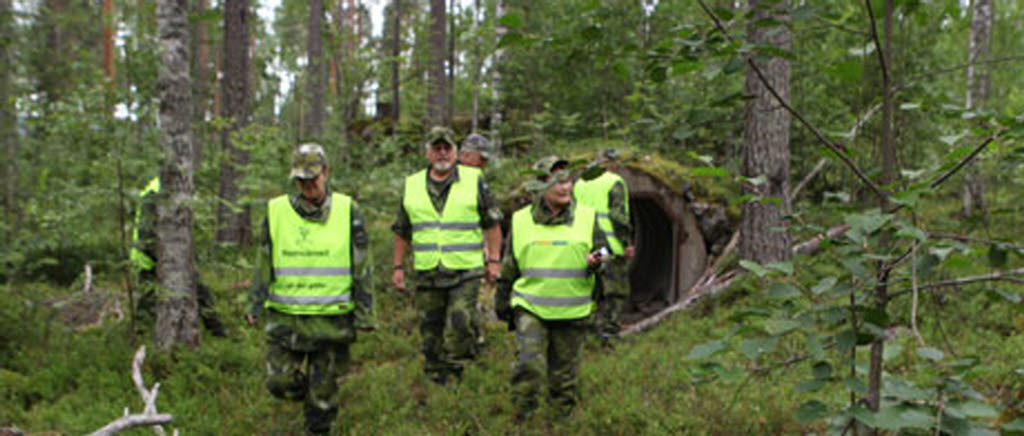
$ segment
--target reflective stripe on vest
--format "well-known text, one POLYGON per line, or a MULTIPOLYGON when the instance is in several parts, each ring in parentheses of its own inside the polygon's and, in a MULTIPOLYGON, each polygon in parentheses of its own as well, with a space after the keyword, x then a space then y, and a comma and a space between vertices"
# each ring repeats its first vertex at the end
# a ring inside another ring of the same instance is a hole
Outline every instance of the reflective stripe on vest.
POLYGON ((593 209, 585 205, 577 204, 574 211, 574 218, 571 225, 540 225, 533 222, 532 205, 519 210, 512 217, 512 250, 521 273, 513 284, 511 303, 512 307, 521 307, 542 319, 549 320, 577 319, 587 317, 593 310, 592 295, 595 279, 588 271, 586 257, 593 248, 593 237, 596 215, 593 209))
POLYGON ((156 261, 146 254, 140 249, 139 228, 141 224, 142 201, 148 196, 152 194, 156 194, 160 192, 160 181, 159 177, 154 177, 139 194, 140 201, 135 213, 135 223, 132 235, 132 245, 130 249, 130 261, 138 270, 152 270, 156 265, 156 261))
POLYGON ((599 177, 589 181, 579 180, 574 186, 574 196, 578 202, 591 207, 598 212, 598 222, 607 239, 612 252, 617 255, 624 254, 624 243, 614 234, 614 227, 609 217, 609 195, 615 184, 621 182, 625 191, 626 201, 626 212, 629 213, 628 188, 622 177, 612 171, 606 171, 599 177))
POLYGON ((288 197, 283 195, 268 202, 268 222, 272 247, 272 265, 274 277, 265 307, 284 313, 298 315, 331 315, 347 313, 353 309, 351 286, 353 281, 351 259, 351 199, 347 196, 335 193, 331 199, 331 209, 326 223, 303 219, 294 210, 288 197))
POLYGON ((460 165, 456 168, 460 179, 451 185, 443 210, 440 214, 436 210, 427 191, 427 169, 406 177, 403 205, 412 226, 412 247, 414 258, 414 269, 419 270, 428 270, 436 268, 440 264, 450 270, 462 270, 483 267, 483 241, 477 202, 480 170, 460 165))

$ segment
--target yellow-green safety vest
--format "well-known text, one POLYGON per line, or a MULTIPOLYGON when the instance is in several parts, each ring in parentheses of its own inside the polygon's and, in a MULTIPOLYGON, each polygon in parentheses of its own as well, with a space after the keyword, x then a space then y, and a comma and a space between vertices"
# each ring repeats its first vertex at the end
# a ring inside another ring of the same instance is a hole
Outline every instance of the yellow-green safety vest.
POLYGON ((140 201, 138 206, 135 211, 135 224, 132 235, 132 245, 130 251, 130 261, 137 269, 145 271, 152 270, 156 265, 156 261, 146 254, 140 249, 139 230, 141 223, 142 200, 149 195, 159 193, 161 188, 159 177, 154 177, 139 194, 140 201))
POLYGON ((342 194, 334 193, 331 199, 331 210, 326 223, 304 219, 296 213, 287 195, 274 198, 268 204, 268 222, 272 247, 272 265, 274 276, 264 307, 283 313, 297 315, 333 315, 347 313, 353 309, 351 290, 353 280, 351 254, 351 198, 342 194))
POLYGON ((532 205, 515 212, 512 221, 512 235, 513 251, 521 276, 515 280, 511 297, 511 307, 521 307, 544 320, 560 320, 579 319, 589 316, 593 310, 592 297, 595 281, 594 276, 589 272, 586 258, 593 248, 593 235, 596 218, 595 210, 585 205, 577 204, 574 211, 574 218, 571 225, 539 225, 533 222, 532 205))
POLYGON ((481 173, 479 169, 459 165, 458 169, 459 179, 451 185, 442 213, 438 213, 431 200, 427 188, 427 170, 420 171, 407 177, 405 183, 403 205, 412 225, 412 248, 414 260, 413 264, 416 270, 432 270, 440 264, 451 270, 465 270, 483 266, 483 241, 478 208, 478 186, 481 173))
POLYGON ((591 207, 597 211, 598 217, 598 223, 601 229, 605 234, 610 248, 613 254, 620 255, 624 254, 624 242, 617 238, 614 232, 614 228, 609 217, 609 195, 615 184, 621 182, 625 190, 626 200, 626 212, 629 213, 628 188, 622 177, 612 171, 606 171, 599 177, 590 181, 578 180, 574 187, 574 196, 578 202, 591 207))

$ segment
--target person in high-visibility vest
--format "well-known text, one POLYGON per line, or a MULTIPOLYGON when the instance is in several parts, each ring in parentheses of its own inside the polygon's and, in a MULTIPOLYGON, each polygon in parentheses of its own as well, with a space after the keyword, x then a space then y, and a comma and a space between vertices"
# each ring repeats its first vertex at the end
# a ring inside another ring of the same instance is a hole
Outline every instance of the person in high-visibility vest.
POLYGON ((429 379, 440 384, 460 380, 464 365, 478 355, 476 326, 473 317, 481 277, 493 283, 500 268, 501 221, 502 213, 479 169, 456 165, 457 146, 449 129, 442 127, 431 128, 424 146, 429 167, 406 177, 402 196, 393 226, 394 241, 392 285, 401 292, 407 291, 403 263, 406 252, 412 251, 412 266, 416 283, 415 302, 420 321, 421 349, 425 358, 424 371, 429 379))
POLYGON ((250 308, 245 317, 248 324, 254 327, 263 317, 267 336, 266 385, 273 397, 304 402, 305 431, 314 434, 328 434, 338 411, 338 379, 347 372, 350 359, 350 344, 356 340, 357 330, 368 331, 374 329, 368 249, 369 239, 364 217, 358 205, 349 196, 331 191, 328 186, 329 169, 326 154, 320 145, 309 143, 300 146, 294 151, 290 177, 297 183, 300 193, 280 196, 268 201, 262 246, 249 293, 250 308))
POLYGON ((573 180, 564 160, 547 157, 534 166, 542 174, 533 203, 515 212, 512 219, 509 239, 495 297, 495 305, 499 317, 509 323, 516 333, 516 357, 511 382, 516 421, 527 419, 539 407, 538 398, 543 386, 543 379, 547 374, 549 406, 557 418, 570 415, 579 399, 577 380, 582 349, 594 304, 593 297, 595 277, 599 275, 602 262, 609 254, 605 235, 597 224, 598 216, 593 208, 576 202, 572 196, 573 180))
MULTIPOLYGON (((477 133, 471 133, 463 140, 458 153, 459 164, 470 167, 476 168, 483 172, 487 167, 497 156, 494 143, 486 137, 477 133)), ((485 344, 485 337, 484 333, 487 314, 493 313, 493 307, 494 283, 482 278, 476 304, 476 310, 472 312, 474 324, 477 335, 477 346, 480 350, 485 344)), ((484 243, 488 242, 485 237, 484 243)))
MULTIPOLYGON (((142 291, 136 306, 136 316, 140 321, 137 325, 147 327, 153 323, 158 298, 157 281, 157 204, 161 189, 159 177, 153 177, 139 194, 139 204, 134 211, 134 223, 129 258, 136 273, 138 282, 142 291)), ((214 307, 214 298, 212 292, 199 278, 198 270, 194 270, 196 287, 196 295, 200 318, 203 325, 211 335, 218 337, 226 337, 228 333, 214 307)))
POLYGON ((603 174, 592 180, 578 180, 574 187, 574 196, 577 201, 595 209, 598 214, 598 223, 608 240, 613 257, 606 263, 605 274, 597 283, 598 308, 594 325, 600 338, 604 344, 610 346, 612 339, 617 338, 621 328, 621 317, 626 308, 630 296, 629 267, 635 251, 632 242, 632 227, 630 217, 628 187, 622 177, 615 172, 618 168, 616 161, 617 153, 612 148, 601 153, 597 160, 607 169, 603 174))

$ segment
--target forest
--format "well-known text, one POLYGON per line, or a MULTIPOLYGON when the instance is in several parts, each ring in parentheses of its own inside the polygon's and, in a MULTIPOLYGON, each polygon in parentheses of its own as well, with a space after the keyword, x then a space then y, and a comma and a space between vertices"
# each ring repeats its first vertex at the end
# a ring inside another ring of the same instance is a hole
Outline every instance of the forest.
POLYGON ((1024 0, 0 0, 0 211, 0 435, 143 434, 308 435, 308 403, 280 400, 268 391, 270 318, 250 318, 251 290, 260 286, 274 197, 305 195, 305 178, 296 176, 292 153, 303 143, 323 146, 329 192, 351 196, 369 241, 351 265, 364 272, 358 290, 372 296, 367 325, 346 326, 357 339, 345 348, 346 368, 337 381, 329 434, 645 434, 1024 435, 1024 0), (509 331, 484 284, 475 308, 482 349, 451 384, 424 376, 426 342, 437 339, 424 333, 416 261, 393 254, 402 237, 395 229, 409 203, 407 175, 434 170, 432 127, 449 127, 455 147, 480 134, 494 150, 481 176, 495 198, 506 242, 510 223, 549 169, 533 163, 552 154, 563 158, 579 183, 614 172, 628 188, 632 239, 621 328, 610 339, 587 333, 573 375, 578 402, 568 415, 555 414, 551 397, 530 417, 519 416, 512 391, 523 358, 521 330, 509 331), (152 264, 140 273, 137 255, 144 212, 151 218, 152 264), (409 293, 393 286, 397 271, 408 271, 409 293))

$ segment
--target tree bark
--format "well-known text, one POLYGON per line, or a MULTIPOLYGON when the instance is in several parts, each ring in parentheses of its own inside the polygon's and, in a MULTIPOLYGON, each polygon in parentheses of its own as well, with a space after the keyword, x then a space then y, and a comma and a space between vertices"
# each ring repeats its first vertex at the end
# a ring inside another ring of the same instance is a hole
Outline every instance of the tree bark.
POLYGON ((11 0, 0 0, 0 41, 5 41, 0 46, 0 137, 3 141, 6 156, 4 165, 4 207, 5 217, 8 227, 5 236, 5 246, 12 247, 18 217, 16 195, 18 182, 17 161, 18 150, 17 113, 12 96, 16 94, 13 89, 12 74, 15 68, 11 49, 14 45, 15 37, 15 31, 11 0))
MULTIPOLYGON (((195 121, 201 125, 205 122, 207 110, 209 106, 210 79, 209 74, 209 45, 208 26, 204 20, 200 19, 193 24, 192 35, 193 35, 192 46, 194 55, 193 68, 193 77, 195 110, 194 115, 195 121)), ((204 128, 194 146, 194 166, 199 167, 202 161, 203 150, 202 146, 207 136, 204 128)), ((208 0, 195 0, 194 14, 201 17, 206 13, 208 0)))
POLYGON ((193 191, 192 138, 191 124, 193 107, 188 57, 189 38, 187 24, 187 0, 159 0, 157 4, 157 24, 162 53, 157 79, 160 97, 159 117, 161 129, 161 146, 165 155, 161 173, 161 200, 158 206, 158 258, 157 273, 163 293, 157 308, 156 345, 166 351, 179 344, 195 347, 199 342, 198 316, 193 269, 192 198, 193 191))
POLYGON ((323 0, 309 0, 309 14, 307 33, 307 57, 308 63, 307 96, 310 106, 310 114, 306 119, 305 138, 319 138, 322 133, 322 128, 325 117, 325 71, 323 61, 323 53, 322 24, 324 12, 323 0))
MULTIPOLYGON (((504 60, 504 48, 497 48, 494 53, 491 67, 491 83, 493 102, 491 117, 491 139, 496 148, 500 152, 502 143, 501 134, 503 110, 501 97, 502 93, 501 68, 504 60)), ((499 22, 506 12, 505 0, 498 0, 496 10, 496 22, 499 22)), ((495 30, 497 42, 507 33, 507 28, 500 24, 497 24, 495 30)))
POLYGON ((447 40, 448 46, 447 50, 448 54, 447 85, 447 109, 445 117, 446 124, 451 125, 454 113, 454 97, 456 61, 455 45, 456 31, 456 17, 455 0, 449 0, 448 27, 448 31, 447 40))
POLYGON ((400 119, 400 75, 401 35, 401 0, 393 0, 392 9, 393 30, 391 52, 392 56, 391 67, 391 98, 392 102, 391 113, 393 129, 397 131, 400 119))
POLYGON ((116 21, 113 0, 103 0, 102 7, 102 25, 103 47, 102 58, 104 73, 108 82, 108 86, 112 85, 115 78, 114 49, 113 32, 113 28, 116 21))
MULTIPOLYGON (((989 57, 990 51, 991 31, 993 19, 993 0, 973 0, 971 22, 968 45, 968 64, 966 73, 967 77, 966 108, 976 112, 984 109, 990 87, 989 66, 980 62, 989 57)), ((985 182, 978 168, 978 162, 973 162, 966 170, 963 188, 963 215, 968 216, 978 213, 984 216, 986 211, 985 192, 985 182)))
POLYGON ((249 160, 248 151, 234 146, 231 135, 248 124, 249 110, 249 0, 227 0, 224 9, 224 70, 221 85, 225 101, 222 116, 231 121, 229 127, 221 130, 220 137, 223 153, 221 159, 218 212, 218 227, 215 237, 216 241, 246 244, 250 241, 250 219, 248 205, 237 204, 244 194, 239 184, 249 160))
POLYGON ((430 30, 428 43, 429 47, 428 78, 428 122, 429 126, 445 125, 447 111, 447 86, 445 73, 446 7, 445 0, 430 0, 430 30))
MULTIPOLYGON (((786 260, 790 257, 790 239, 787 231, 779 231, 787 226, 784 216, 789 211, 789 137, 790 115, 778 102, 750 68, 747 73, 745 93, 755 97, 746 103, 745 118, 743 175, 751 178, 764 176, 765 182, 757 186, 748 183, 744 191, 759 197, 777 199, 779 204, 757 201, 746 203, 742 211, 740 253, 743 258, 762 263, 786 260)), ((774 14, 777 19, 788 21, 784 11, 788 9, 788 1, 781 2, 772 8, 758 7, 760 0, 749 0, 749 7, 756 13, 748 26, 748 37, 751 43, 757 44, 764 43, 788 50, 791 44, 791 35, 787 28, 769 28, 756 25, 757 21, 769 18, 774 14)), ((790 68, 788 60, 780 57, 764 60, 754 60, 781 98, 788 101, 790 68)))

